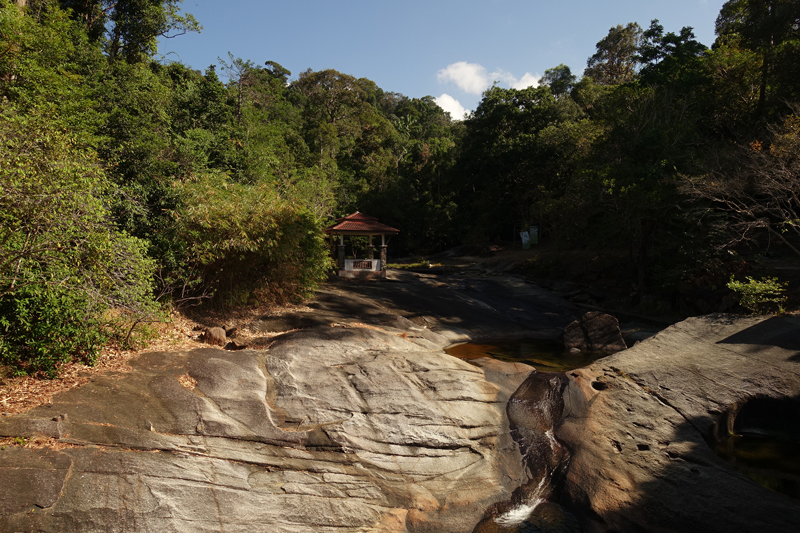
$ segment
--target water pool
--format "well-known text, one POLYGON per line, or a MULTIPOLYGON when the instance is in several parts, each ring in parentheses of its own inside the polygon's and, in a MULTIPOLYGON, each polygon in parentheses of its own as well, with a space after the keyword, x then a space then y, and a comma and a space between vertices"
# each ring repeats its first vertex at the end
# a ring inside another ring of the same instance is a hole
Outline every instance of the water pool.
POLYGON ((489 357, 508 362, 519 362, 533 366, 536 370, 546 372, 563 372, 586 366, 608 354, 601 352, 578 352, 574 353, 564 349, 564 345, 555 340, 526 338, 528 339, 507 339, 487 340, 456 345, 443 350, 448 354, 467 361, 483 357, 489 357))

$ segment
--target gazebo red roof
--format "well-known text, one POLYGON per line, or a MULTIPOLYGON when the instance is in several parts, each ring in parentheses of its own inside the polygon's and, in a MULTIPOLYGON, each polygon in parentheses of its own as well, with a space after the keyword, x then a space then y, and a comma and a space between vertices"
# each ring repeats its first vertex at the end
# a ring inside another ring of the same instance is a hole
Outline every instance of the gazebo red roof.
POLYGON ((377 218, 358 212, 338 219, 336 224, 325 228, 324 232, 328 234, 354 234, 367 235, 390 234, 398 234, 399 230, 378 222, 377 218))

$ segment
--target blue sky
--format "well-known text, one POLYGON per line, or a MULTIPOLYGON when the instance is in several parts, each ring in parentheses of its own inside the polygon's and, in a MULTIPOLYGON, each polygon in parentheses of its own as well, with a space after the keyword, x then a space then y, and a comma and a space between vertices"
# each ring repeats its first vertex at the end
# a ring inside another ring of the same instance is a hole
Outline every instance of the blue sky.
POLYGON ((161 40, 159 51, 165 61, 176 60, 202 71, 220 57, 227 59, 228 52, 262 66, 266 60, 276 61, 292 72, 292 79, 308 68, 315 70, 334 69, 344 73, 373 80, 381 89, 402 93, 409 97, 432 96, 457 119, 462 109, 475 110, 483 90, 496 80, 504 87, 520 87, 535 83, 544 71, 563 62, 580 76, 596 45, 613 25, 637 22, 645 29, 653 18, 659 19, 666 31, 678 32, 683 26, 692 26, 699 41, 710 47, 714 39, 714 21, 725 0, 459 0, 396 1, 376 0, 293 0, 276 2, 253 0, 184 0, 183 10, 194 15, 205 29, 200 33, 161 40))

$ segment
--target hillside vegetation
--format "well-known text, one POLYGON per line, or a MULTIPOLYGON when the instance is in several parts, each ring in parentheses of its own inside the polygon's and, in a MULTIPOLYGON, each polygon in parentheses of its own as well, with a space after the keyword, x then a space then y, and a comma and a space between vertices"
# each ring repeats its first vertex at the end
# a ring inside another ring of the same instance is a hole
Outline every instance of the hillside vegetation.
POLYGON ((292 301, 310 294, 330 269, 329 252, 320 230, 335 217, 360 209, 403 231, 394 250, 408 254, 433 253, 458 244, 481 244, 497 238, 510 240, 516 228, 539 225, 544 240, 572 249, 612 250, 625 256, 623 271, 634 294, 668 293, 681 283, 717 287, 750 273, 743 253, 781 250, 800 256, 800 83, 800 4, 795 0, 729 0, 716 20, 717 40, 710 49, 696 40, 690 28, 665 30, 656 19, 646 29, 633 22, 611 28, 579 77, 563 64, 547 70, 540 86, 517 90, 492 86, 466 121, 455 121, 429 97, 413 98, 382 89, 370 80, 331 70, 292 73, 271 58, 243 59, 228 55, 202 72, 157 58, 157 38, 202 29, 193 17, 180 11, 180 0, 28 0, 0 0, 0 362, 19 372, 54 374, 70 359, 91 363, 110 338, 125 343, 135 325, 159 319, 165 309, 197 304, 220 306, 292 301))

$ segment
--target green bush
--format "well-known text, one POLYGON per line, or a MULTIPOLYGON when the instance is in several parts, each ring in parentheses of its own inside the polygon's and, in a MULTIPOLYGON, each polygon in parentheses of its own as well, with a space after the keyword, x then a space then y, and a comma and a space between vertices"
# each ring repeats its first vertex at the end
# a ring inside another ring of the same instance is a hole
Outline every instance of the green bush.
POLYGON ((735 292, 739 297, 739 303, 754 314, 780 313, 784 312, 783 303, 788 299, 784 294, 787 284, 779 282, 777 278, 765 277, 760 280, 756 280, 750 277, 746 277, 747 282, 736 281, 733 276, 726 286, 735 292))
POLYGON ((109 311, 113 309, 120 321, 133 321, 157 315, 157 305, 153 302, 151 279, 154 265, 145 255, 146 243, 114 229, 109 219, 107 200, 113 191, 94 153, 79 142, 51 114, 35 112, 23 114, 9 104, 0 109, 0 361, 20 372, 34 372, 54 376, 61 365, 71 360, 93 363, 101 346, 110 333, 106 325, 109 311))
POLYGON ((330 266, 320 221, 309 211, 296 203, 286 201, 268 184, 234 184, 223 173, 206 173, 191 181, 177 184, 184 196, 183 207, 175 212, 178 239, 186 245, 186 283, 191 284, 193 275, 199 284, 195 290, 207 295, 216 294, 218 304, 239 304, 256 299, 261 302, 283 302, 307 296, 325 276, 330 266))
POLYGON ((62 365, 71 361, 81 362, 90 365, 94 364, 100 349, 108 339, 108 332, 86 295, 66 287, 44 285, 26 287, 0 299, 0 362, 10 367, 18 374, 30 374, 41 373, 51 378, 55 377, 62 365))

